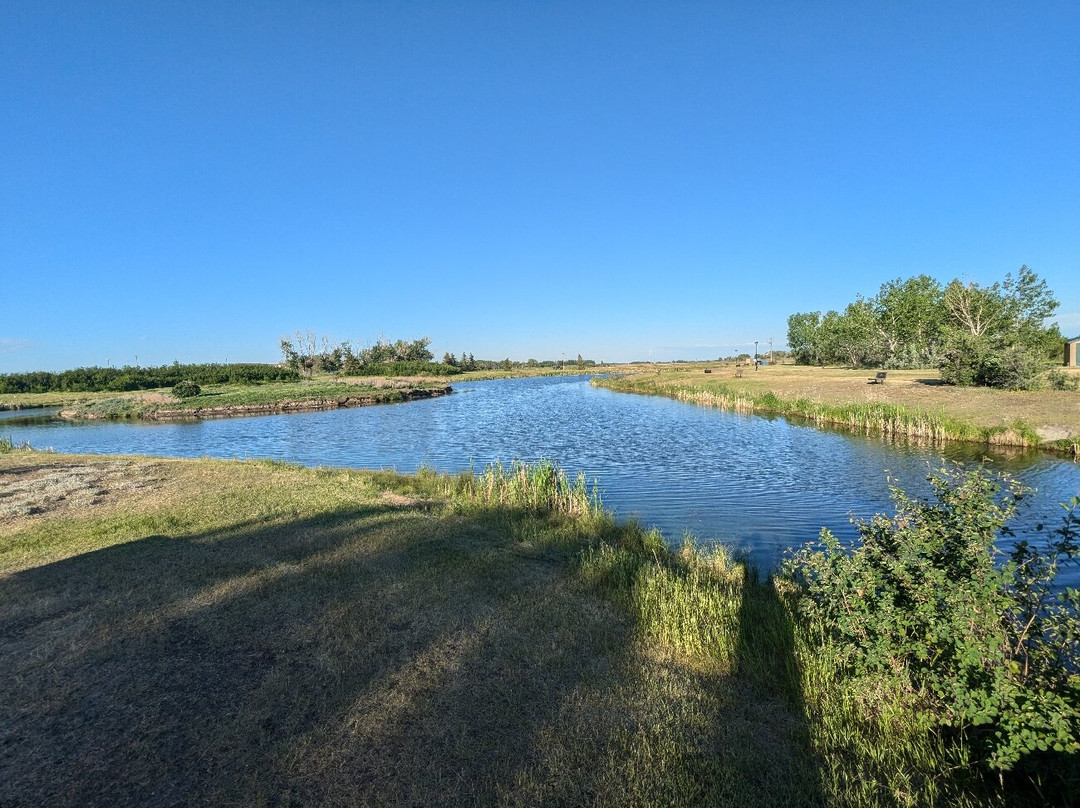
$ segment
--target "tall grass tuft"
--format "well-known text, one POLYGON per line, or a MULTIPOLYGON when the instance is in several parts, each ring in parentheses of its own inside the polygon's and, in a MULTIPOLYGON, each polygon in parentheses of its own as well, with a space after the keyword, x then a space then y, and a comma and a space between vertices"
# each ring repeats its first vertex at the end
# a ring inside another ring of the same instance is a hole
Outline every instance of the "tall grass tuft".
POLYGON ((516 461, 505 467, 501 462, 486 466, 479 474, 472 471, 446 478, 446 493, 454 500, 464 504, 477 504, 487 507, 519 509, 532 513, 555 513, 573 516, 600 515, 603 509, 597 485, 590 490, 585 475, 579 472, 572 480, 556 462, 544 460, 533 464, 516 461))
POLYGON ((710 661, 725 671, 731 671, 738 661, 739 621, 746 567, 722 547, 707 552, 687 542, 679 554, 672 553, 657 530, 645 531, 631 524, 618 545, 604 542, 583 551, 580 557, 580 576, 585 583, 623 605, 633 616, 646 638, 675 653, 710 661))

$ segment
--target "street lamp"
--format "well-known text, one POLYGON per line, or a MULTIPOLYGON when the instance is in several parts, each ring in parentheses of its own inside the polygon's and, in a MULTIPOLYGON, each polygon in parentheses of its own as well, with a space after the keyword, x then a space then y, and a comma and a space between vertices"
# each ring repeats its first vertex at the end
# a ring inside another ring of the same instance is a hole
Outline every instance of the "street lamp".
POLYGON ((757 370, 758 366, 758 340, 755 340, 754 344, 755 346, 754 356, 754 360, 755 370, 757 370))

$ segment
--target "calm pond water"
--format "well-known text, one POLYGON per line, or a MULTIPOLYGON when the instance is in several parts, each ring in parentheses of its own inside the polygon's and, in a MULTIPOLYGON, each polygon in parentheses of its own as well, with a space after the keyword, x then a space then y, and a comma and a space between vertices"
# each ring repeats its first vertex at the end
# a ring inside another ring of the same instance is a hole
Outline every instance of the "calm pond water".
MULTIPOLYGON (((661 398, 613 393, 591 387, 586 376, 457 383, 452 396, 403 404, 321 412, 179 423, 67 423, 40 412, 0 413, 0 436, 61 452, 145 454, 181 457, 271 458, 311 465, 387 468, 410 472, 423 465, 454 472, 498 461, 554 459, 571 473, 581 472, 598 481, 606 508, 661 529, 670 542, 679 543, 687 531, 703 542, 720 540, 747 550, 762 567, 773 567, 785 548, 814 539, 823 525, 844 537, 855 537, 850 517, 890 511, 887 473, 909 492, 927 492, 926 473, 946 460, 977 464, 985 452, 967 447, 931 449, 803 426, 783 419, 736 415, 661 398)), ((1058 504, 1080 491, 1080 465, 1036 452, 1019 456, 991 458, 992 467, 1012 473, 1037 490, 1017 525, 1020 534, 1031 532, 1039 520, 1058 527, 1062 512, 1058 504)))

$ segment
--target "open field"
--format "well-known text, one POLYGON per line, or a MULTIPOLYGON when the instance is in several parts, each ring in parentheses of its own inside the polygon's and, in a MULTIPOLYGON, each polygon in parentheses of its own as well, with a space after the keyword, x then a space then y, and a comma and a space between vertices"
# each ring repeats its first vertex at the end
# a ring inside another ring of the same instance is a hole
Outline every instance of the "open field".
POLYGON ((304 468, 265 462, 77 457, 18 450, 0 453, 0 682, 0 803, 6 806, 327 805, 790 805, 1028 805, 1008 789, 969 775, 961 760, 906 716, 893 694, 847 687, 823 667, 774 588, 728 556, 669 552, 657 537, 596 510, 580 487, 542 469, 450 477, 304 468))
MULTIPOLYGON (((651 367, 606 386, 629 391, 667 394, 693 401, 694 392, 744 398, 747 409, 794 414, 813 411, 805 403, 826 405, 833 408, 856 406, 870 412, 872 408, 902 410, 914 416, 923 416, 941 423, 947 430, 962 431, 967 425, 970 435, 961 439, 986 440, 988 435, 997 435, 996 442, 1007 443, 1014 440, 1021 445, 1060 442, 1059 449, 1080 441, 1080 392, 1047 390, 1026 392, 1013 392, 981 388, 961 388, 940 384, 934 371, 889 371, 885 384, 868 384, 875 371, 788 365, 743 368, 743 377, 735 378, 735 366, 721 363, 651 367), (771 407, 763 397, 770 393, 778 400, 771 407)), ((1064 369, 1072 375, 1078 375, 1078 369, 1064 369)))

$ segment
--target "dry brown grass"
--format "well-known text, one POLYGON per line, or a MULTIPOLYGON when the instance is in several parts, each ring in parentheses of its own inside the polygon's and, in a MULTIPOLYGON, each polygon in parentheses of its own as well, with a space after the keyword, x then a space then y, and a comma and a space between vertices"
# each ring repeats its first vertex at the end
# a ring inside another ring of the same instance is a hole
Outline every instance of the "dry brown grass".
POLYGON ((0 455, 0 536, 38 520, 65 516, 75 512, 82 514, 94 512, 102 514, 124 506, 134 496, 159 499, 176 486, 166 486, 160 462, 148 462, 127 458, 83 460, 74 462, 47 454, 36 455, 33 464, 16 462, 25 455, 0 455))
MULTIPOLYGON (((734 378, 734 365, 712 363, 692 366, 669 365, 661 367, 660 380, 665 383, 703 384, 713 379, 729 386, 757 392, 770 391, 783 398, 803 398, 833 404, 869 402, 885 402, 947 415, 983 427, 1010 426, 1020 419, 1039 431, 1043 440, 1080 437, 1080 391, 1054 391, 1011 392, 982 388, 960 388, 941 384, 936 371, 888 371, 886 384, 868 384, 868 379, 874 376, 874 371, 784 365, 766 366, 756 371, 747 367, 742 378, 734 378), (714 371, 707 375, 702 372, 706 366, 714 371)), ((1080 368, 1064 369, 1069 374, 1080 377, 1080 368)))

